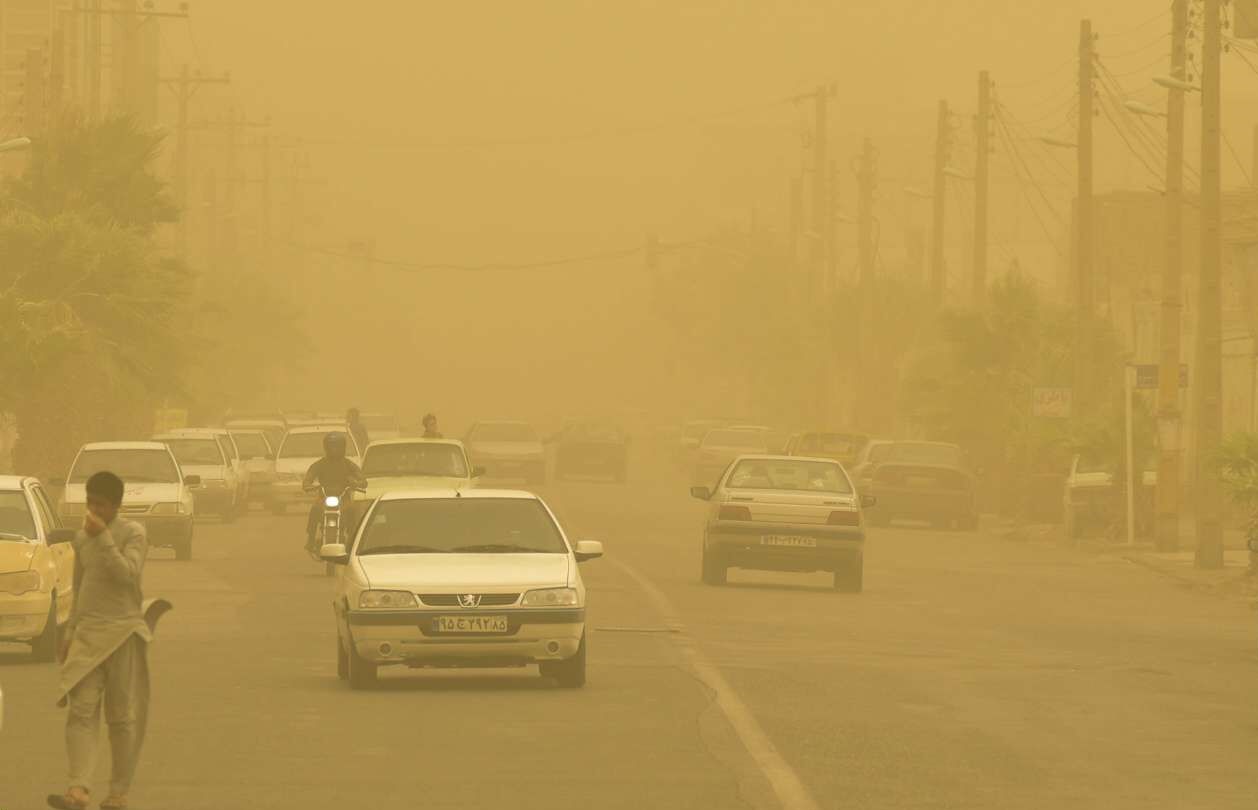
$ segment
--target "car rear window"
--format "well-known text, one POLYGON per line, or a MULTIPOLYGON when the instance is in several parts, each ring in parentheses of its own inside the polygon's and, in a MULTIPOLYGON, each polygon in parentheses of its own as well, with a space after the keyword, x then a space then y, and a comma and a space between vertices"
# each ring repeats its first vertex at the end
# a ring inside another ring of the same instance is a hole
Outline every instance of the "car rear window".
POLYGON ((468 471, 463 452, 457 445, 422 443, 378 444, 368 449, 363 466, 363 474, 369 477, 411 476, 467 477, 468 471))
POLYGON ((745 459, 736 465, 726 480, 726 489, 758 489, 849 494, 853 491, 850 482, 838 463, 785 460, 745 459))
POLYGON ((81 452, 75 462, 68 479, 69 483, 85 483, 90 476, 101 471, 108 471, 117 475, 126 483, 178 483, 180 478, 178 469, 170 453, 166 450, 130 449, 94 449, 81 452))
POLYGON ((232 436, 242 456, 247 459, 264 458, 271 453, 266 440, 261 433, 253 433, 235 432, 232 436))
POLYGON ((538 500, 519 498, 421 498, 408 500, 380 501, 371 512, 356 549, 357 555, 423 553, 566 553, 567 547, 557 526, 543 505, 538 500))
POLYGON ((213 439, 168 439, 163 441, 170 448, 179 464, 185 466, 225 465, 225 461, 220 449, 220 445, 213 439))
POLYGON ((7 535, 14 535, 26 538, 35 538, 36 532, 33 517, 31 513, 24 493, 19 491, 2 491, 0 495, 0 537, 7 535))

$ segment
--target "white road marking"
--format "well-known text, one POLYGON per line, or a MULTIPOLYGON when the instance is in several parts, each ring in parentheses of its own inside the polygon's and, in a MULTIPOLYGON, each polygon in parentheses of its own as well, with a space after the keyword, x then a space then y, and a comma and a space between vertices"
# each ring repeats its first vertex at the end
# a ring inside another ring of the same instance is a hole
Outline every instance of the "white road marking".
POLYGON ((666 625, 679 631, 673 637, 693 674, 713 692, 716 703, 724 714, 745 748, 769 783, 781 807, 785 810, 819 810, 819 806, 798 775, 777 750, 748 707, 740 698, 718 669, 694 645, 671 602, 655 585, 631 567, 616 559, 609 560, 637 583, 664 618, 666 625))

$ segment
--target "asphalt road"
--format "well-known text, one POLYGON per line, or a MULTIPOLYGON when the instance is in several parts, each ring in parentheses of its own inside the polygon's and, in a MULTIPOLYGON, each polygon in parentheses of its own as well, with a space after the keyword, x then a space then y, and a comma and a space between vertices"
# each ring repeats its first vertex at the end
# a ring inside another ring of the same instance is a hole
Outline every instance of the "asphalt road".
MULTIPOLYGON (((608 556, 584 566, 590 593, 590 681, 583 691, 553 690, 531 670, 389 673, 375 692, 352 692, 336 678, 328 580, 300 551, 303 519, 255 513, 233 525, 200 524, 194 561, 178 564, 162 549, 149 558, 146 592, 175 602, 152 651, 155 696, 149 738, 132 800, 136 808, 547 808, 1084 808, 1254 808, 1258 761, 1258 621, 1244 605, 1185 590, 1143 568, 1051 547, 1014 544, 992 536, 895 527, 870 532, 864 595, 837 595, 825 576, 732 573, 730 587, 699 585, 698 533, 704 506, 687 498, 685 477, 666 465, 642 462, 628 485, 572 481, 544 489, 575 538, 604 540, 608 556)), ((0 648, 6 715, 0 738, 0 810, 42 807, 44 793, 63 788, 62 711, 55 708, 55 669, 30 663, 17 646, 0 648)))

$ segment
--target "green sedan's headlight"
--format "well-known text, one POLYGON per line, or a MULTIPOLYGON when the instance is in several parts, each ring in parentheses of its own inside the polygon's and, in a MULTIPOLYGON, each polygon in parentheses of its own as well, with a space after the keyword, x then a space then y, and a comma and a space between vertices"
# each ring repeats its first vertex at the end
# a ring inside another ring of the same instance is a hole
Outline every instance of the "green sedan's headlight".
POLYGON ((524 595, 522 605, 526 607, 550 607, 573 606, 578 605, 578 591, 573 588, 562 587, 558 588, 541 589, 529 591, 524 595))
POLYGON ((13 595, 20 595, 41 589, 42 583, 40 575, 37 571, 30 570, 21 572, 0 574, 0 593, 5 593, 13 595))
POLYGON ((185 514, 184 505, 178 502, 172 502, 170 503, 159 503, 152 507, 150 514, 157 516, 173 516, 185 514))
POLYGON ((364 609, 402 609, 416 607, 418 603, 414 594, 406 591, 378 590, 368 590, 361 593, 359 599, 359 608, 364 609))

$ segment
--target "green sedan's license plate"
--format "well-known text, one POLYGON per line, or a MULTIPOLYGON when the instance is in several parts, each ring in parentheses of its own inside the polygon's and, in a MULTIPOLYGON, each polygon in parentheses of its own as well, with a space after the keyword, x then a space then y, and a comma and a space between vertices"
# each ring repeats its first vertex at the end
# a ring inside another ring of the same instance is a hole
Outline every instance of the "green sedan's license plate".
POLYGON ((437 633, 503 633, 508 632, 508 618, 504 615, 469 615, 465 616, 441 616, 434 619, 433 624, 433 630, 437 633))
POLYGON ((778 535, 767 535, 761 537, 761 544, 769 546, 810 548, 815 548, 817 544, 816 539, 812 537, 802 536, 778 535))

